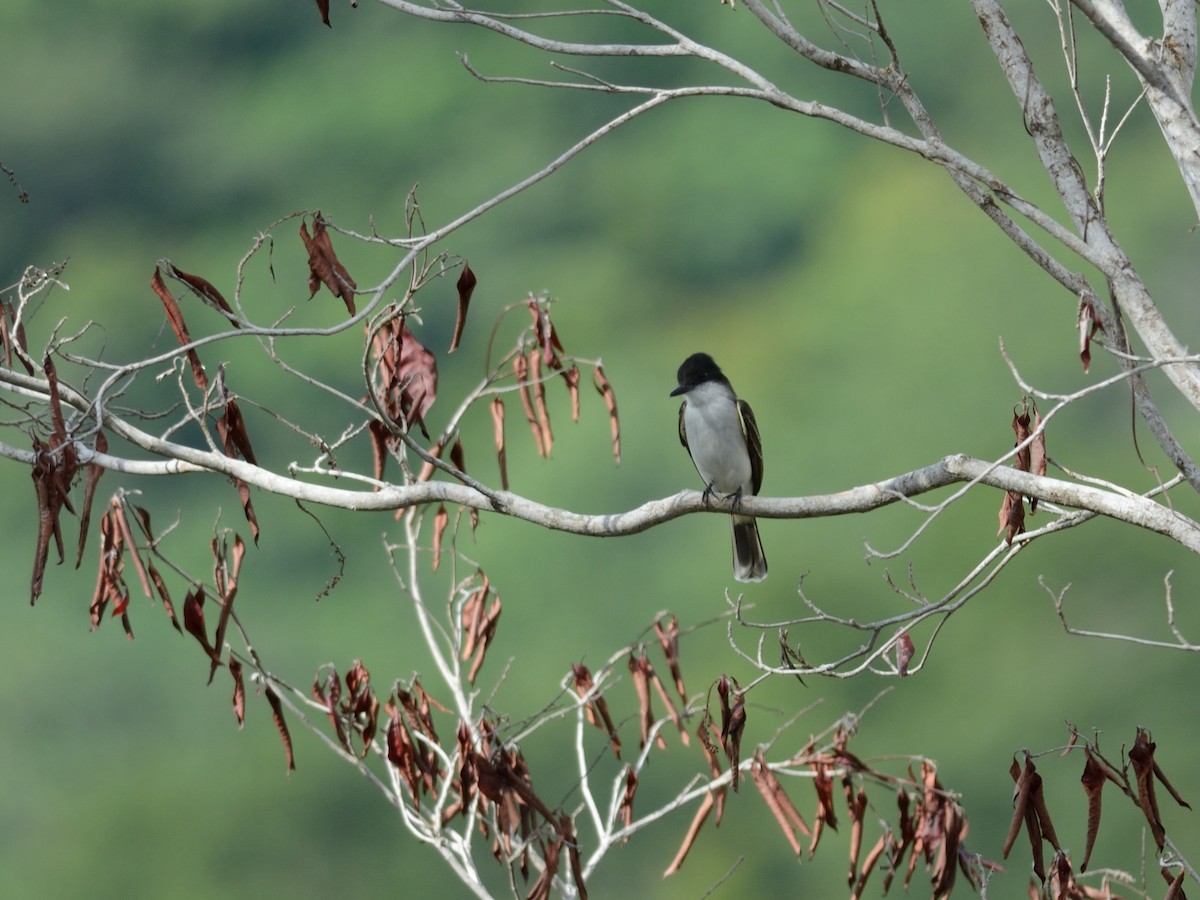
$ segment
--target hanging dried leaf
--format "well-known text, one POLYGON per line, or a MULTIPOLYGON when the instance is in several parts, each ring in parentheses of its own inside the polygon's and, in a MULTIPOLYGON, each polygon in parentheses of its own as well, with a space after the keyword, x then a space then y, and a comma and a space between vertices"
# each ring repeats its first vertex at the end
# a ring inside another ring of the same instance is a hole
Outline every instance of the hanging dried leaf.
POLYGON ((1085 850, 1080 868, 1080 872, 1086 872, 1100 824, 1102 805, 1102 790, 1107 780, 1107 776, 1103 766, 1096 760, 1090 749, 1085 749, 1085 768, 1080 780, 1088 800, 1087 829, 1085 850))
POLYGON ((164 269, 168 275, 181 282, 195 294, 202 302, 221 313, 227 318, 234 327, 241 327, 228 303, 218 289, 204 278, 180 270, 168 259, 159 261, 159 268, 164 269))
POLYGON ((233 656, 231 651, 228 660, 228 669, 234 682, 234 690, 232 700, 233 710, 238 723, 239 730, 244 726, 245 710, 245 689, 242 664, 233 656))
MULTIPOLYGON (((159 267, 156 266, 151 279, 151 285, 163 304, 171 328, 180 344, 185 346, 191 343, 191 338, 177 302, 164 283, 159 267)), ((189 348, 185 352, 191 367, 195 384, 203 391, 208 388, 208 379, 204 368, 194 348, 189 348)))
POLYGON ((702 800, 685 835, 680 847, 672 861, 664 872, 663 877, 671 875, 679 870, 693 846, 703 825, 714 806, 713 793, 708 793, 702 800))
MULTIPOLYGON (((1028 399, 1024 398, 1021 412, 1014 411, 1012 423, 1012 427, 1015 436, 1014 447, 1018 446, 1027 440, 1030 435, 1030 414, 1028 410, 1028 399)), ((1014 462, 1014 469, 1026 472, 1030 471, 1030 449, 1028 445, 1017 450, 1014 462)))
POLYGON ((1077 326, 1079 337, 1079 355, 1083 365, 1084 373, 1088 372, 1091 360, 1090 345, 1091 340, 1098 331, 1103 332, 1103 328, 1101 324, 1092 300, 1087 297, 1081 297, 1077 311, 1077 326))
POLYGON ((621 460, 620 443, 620 427, 615 394, 611 385, 604 373, 602 366, 597 366, 593 373, 593 381, 596 388, 602 396, 609 413, 613 455, 616 462, 619 466, 621 460))
POLYGON ((540 421, 536 413, 530 386, 529 360, 523 354, 518 354, 513 361, 514 372, 518 386, 518 394, 535 442, 538 455, 543 458, 548 456, 548 449, 540 421))
MULTIPOLYGON (((85 473, 84 497, 79 516, 80 527, 75 567, 79 569, 85 548, 87 534, 89 530, 91 510, 94 498, 94 494, 100 478, 104 472, 103 467, 93 462, 86 465, 85 473)), ((103 430, 98 430, 94 441, 93 450, 98 453, 107 453, 108 445, 103 430)))
MULTIPOLYGON (((224 637, 236 594, 241 565, 245 554, 245 546, 240 536, 235 534, 233 547, 231 553, 226 539, 213 539, 210 545, 214 558, 214 578, 220 604, 220 613, 212 647, 218 655, 224 647, 224 637)), ((219 656, 213 658, 210 670, 209 682, 210 684, 220 663, 219 656)))
POLYGON ((469 682, 473 684, 482 664, 491 641, 495 635, 501 611, 501 599, 491 589, 487 575, 480 571, 481 585, 469 595, 462 608, 463 644, 460 653, 462 661, 471 660, 468 676, 469 682), (490 595, 493 599, 490 605, 486 604, 490 595))
POLYGON ((282 702, 271 685, 268 682, 265 686, 265 696, 271 707, 274 721, 284 747, 288 770, 292 771, 296 769, 292 740, 283 713, 282 702))
MULTIPOLYGON (((585 705, 585 715, 589 723, 606 731, 615 755, 619 758, 621 743, 609 713, 606 701, 600 693, 588 699, 585 705)), ((591 672, 586 665, 572 663, 573 682, 576 693, 582 698, 587 696, 595 687, 591 672)))
POLYGON ((443 537, 449 521, 449 515, 445 508, 444 504, 440 504, 435 516, 434 521, 433 558, 433 568, 435 571, 439 568, 441 555, 443 537))
MULTIPOLYGON (((390 442, 394 439, 387 426, 375 418, 368 423, 368 433, 371 441, 373 457, 373 476, 376 481, 383 481, 386 461, 390 442)), ((380 487, 376 486, 374 490, 378 491, 380 487)))
POLYGON ((732 789, 737 793, 739 786, 740 764, 740 743, 746 720, 744 697, 735 679, 723 674, 717 682, 717 689, 721 704, 721 728, 720 735, 723 748, 730 763, 732 789))
MULTIPOLYGON (((639 704, 640 736, 639 747, 644 748, 653 730, 655 719, 652 708, 649 673, 648 661, 643 665, 644 653, 640 656, 631 655, 628 663, 639 704)), ((666 749, 666 743, 660 732, 656 737, 656 742, 660 749, 666 749)))
POLYGON ((472 294, 477 284, 477 277, 464 259, 463 267, 456 284, 458 300, 457 315, 449 352, 453 352, 458 348, 464 327, 472 294))
POLYGON ((758 748, 752 760, 750 774, 753 782, 772 814, 796 856, 801 856, 802 848, 799 836, 811 837, 811 831, 787 795, 777 777, 767 765, 762 748, 758 748))
POLYGON ((493 424, 494 441, 496 448, 501 486, 506 492, 509 488, 507 468, 505 432, 505 408, 502 398, 496 396, 492 401, 490 406, 493 424))
MULTIPOLYGON (((623 795, 618 807, 618 816, 626 829, 631 827, 633 820, 633 803, 638 783, 638 777, 633 766, 629 764, 626 768, 625 785, 623 795)), ((630 835, 626 834, 622 839, 622 843, 627 843, 630 835)))
POLYGON ((550 455, 554 440, 546 399, 545 382, 542 372, 542 355, 535 350, 529 353, 529 381, 537 417, 538 427, 541 431, 546 457, 550 455))
POLYGON ((904 677, 908 674, 908 666, 915 654, 915 648, 914 643, 910 635, 907 632, 900 635, 895 642, 896 665, 899 676, 904 677))
POLYGON ((342 299, 351 316, 355 315, 356 311, 354 293, 357 288, 356 283, 338 259, 332 245, 325 222, 319 211, 314 216, 312 234, 310 238, 306 221, 301 221, 300 234, 309 256, 310 279, 309 277, 310 301, 323 283, 333 295, 342 299))
POLYGON ((998 515, 1000 526, 997 532, 997 539, 1003 534, 1007 545, 1011 543, 1016 536, 1025 532, 1023 501, 1021 493, 1006 491, 998 515))
POLYGON ((430 438, 424 419, 436 398, 438 377, 436 358, 417 339, 407 327, 405 315, 396 315, 378 327, 372 338, 373 357, 378 374, 378 398, 381 407, 398 427, 407 431, 413 423, 420 427, 425 437, 430 438))
POLYGON ((579 387, 581 376, 577 366, 573 364, 569 368, 564 369, 561 373, 567 385, 571 403, 571 416, 573 421, 578 422, 580 413, 580 402, 579 387))
POLYGON ((666 615, 654 622, 654 629, 666 658, 668 666, 674 680, 675 688, 682 703, 686 708, 687 702, 687 696, 679 661, 679 630, 677 618, 672 615, 666 615))

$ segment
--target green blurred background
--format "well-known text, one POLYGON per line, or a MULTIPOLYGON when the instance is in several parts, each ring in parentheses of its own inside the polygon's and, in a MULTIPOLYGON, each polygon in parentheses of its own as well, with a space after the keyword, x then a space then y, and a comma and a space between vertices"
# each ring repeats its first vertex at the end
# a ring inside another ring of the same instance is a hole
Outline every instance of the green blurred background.
MULTIPOLYGON (((480 375, 490 324, 504 305, 545 289, 567 352, 603 360, 621 408, 623 463, 613 466, 603 406, 585 391, 582 422, 568 424, 566 397, 551 389, 557 439, 552 460, 537 460, 515 404, 510 404, 509 463, 513 489, 540 501, 592 512, 617 511, 698 484, 675 435, 674 369, 689 351, 709 349, 757 411, 767 458, 764 494, 826 493, 892 476, 957 451, 992 458, 1011 446, 1009 419, 1020 394, 998 350, 1001 338, 1025 377, 1044 389, 1069 392, 1113 373, 1102 357, 1085 376, 1077 360, 1074 302, 1014 250, 933 166, 823 123, 748 101, 680 101, 620 130, 555 175, 454 235, 444 248, 469 259, 480 280, 462 350, 445 356, 455 307, 450 280, 422 293, 426 343, 439 353, 442 399, 429 416, 437 427, 480 375)), ((2 193, 0 284, 13 284, 26 264, 70 263, 38 314, 41 333, 65 318, 64 334, 98 322, 85 346, 118 362, 172 344, 147 279, 162 256, 232 292, 236 264, 261 228, 291 211, 318 208, 344 228, 402 235, 405 197, 416 182, 426 224, 441 225, 538 168, 623 106, 620 98, 478 82, 456 61, 461 52, 486 73, 559 78, 544 59, 480 32, 411 21, 380 5, 334 6, 330 31, 310 3, 139 2, 52 4, 10 0, 0 9, 1 160, 31 195, 27 206, 2 193)), ((246 729, 236 729, 222 675, 208 688, 202 654, 148 600, 134 598, 132 643, 114 621, 88 633, 95 541, 81 570, 53 566, 37 607, 25 601, 34 539, 35 498, 25 468, 0 462, 0 509, 9 528, 0 555, 9 586, 0 609, 0 651, 9 672, 0 701, 0 882, 7 896, 211 898, 379 893, 466 896, 432 851, 416 845, 374 788, 295 724, 298 770, 288 775, 265 702, 251 697, 246 729)), ((902 682, 871 676, 770 684, 752 694, 745 746, 767 740, 797 709, 819 701, 778 748, 796 745, 889 687, 851 746, 863 758, 926 753, 967 806, 971 849, 998 859, 1010 812, 1010 754, 1060 745, 1066 721, 1102 730, 1112 757, 1139 725, 1153 728, 1162 766, 1187 799, 1200 798, 1192 655, 1065 636, 1039 578, 1066 595, 1079 626, 1166 639, 1163 577, 1171 576, 1179 627, 1196 638, 1199 565, 1171 542, 1100 521, 1032 547, 942 630, 927 668, 902 682)), ((669 609, 688 627, 722 614, 729 577, 726 522, 698 515, 619 541, 584 540, 489 516, 462 546, 488 573, 505 602, 497 640, 480 680, 488 691, 508 665, 492 705, 518 720, 549 703, 572 660, 597 665, 669 609)), ((338 566, 319 527, 290 503, 256 496, 262 546, 249 550, 237 605, 269 666, 301 687, 324 661, 344 669, 361 657, 380 691, 418 671, 435 697, 439 690, 382 549, 391 517, 318 512, 347 556, 346 577, 329 598, 313 600, 338 566)), ((863 546, 895 548, 923 519, 910 508, 836 520, 762 523, 772 578, 744 590, 761 622, 803 614, 796 583, 831 612, 860 618, 905 608, 884 573, 939 597, 992 546, 999 495, 981 490, 938 521, 908 555, 866 566, 863 546)), ((692 816, 679 811, 612 853, 592 881, 593 896, 698 897, 744 855, 745 861, 713 896, 844 895, 846 833, 831 836, 814 862, 797 865, 752 788, 742 790, 719 831, 707 828, 680 875, 660 879, 692 816)), ((947 138, 1035 200, 1052 202, 1012 100, 966 6, 883 5, 904 62, 947 138)), ((1108 208, 1126 245, 1184 343, 1195 333, 1193 213, 1148 112, 1137 110, 1109 158, 1108 208)), ((1073 469, 1144 491, 1156 482, 1135 456, 1127 392, 1117 388, 1077 404, 1054 423, 1049 453, 1073 469)), ((696 36, 745 55, 788 90, 878 118, 873 91, 814 71, 765 38, 748 13, 713 2, 688 5, 686 22, 696 36)), ((99 495, 138 489, 160 528, 180 517, 171 550, 193 572, 207 572, 213 522, 245 531, 234 492, 223 479, 137 480, 106 475, 99 495)), ((263 322, 298 306, 295 324, 331 326, 342 307, 324 292, 308 304, 305 259, 292 220, 277 231, 271 265, 261 253, 248 267, 246 302, 263 322)), ((230 387, 336 433, 346 419, 246 349, 230 359, 230 387)), ((560 723, 523 744, 541 795, 574 808, 570 727, 560 723)), ((682 651, 690 691, 701 692, 722 673, 752 679, 718 624, 687 637, 682 651)), ((1042 764, 1061 839, 1079 855, 1085 832, 1079 761, 1046 759, 1042 764)), ((645 774, 636 809, 649 810, 703 768, 697 751, 673 745, 645 774)), ((1094 864, 1138 869, 1136 811, 1111 798, 1094 864)), ((594 60, 584 67, 606 77, 673 83, 727 75, 689 62, 594 60)), ((294 349, 295 359, 354 395, 359 351, 352 337, 294 349)), ((1016 16, 1047 80, 1065 83, 1054 23, 1042 8, 1016 16)), ((312 450, 254 409, 246 414, 260 457, 309 464, 312 450)), ((1084 89, 1095 113, 1110 71, 1118 107, 1134 96, 1125 70, 1085 44, 1084 89)), ((399 257, 334 236, 360 287, 382 279, 399 257)), ((469 470, 494 484, 490 421, 481 407, 463 430, 469 470)), ((1030 851, 1020 843, 990 896, 1024 897, 1030 851)), ((1164 805, 1167 828, 1186 849, 1200 847, 1196 816, 1164 805)), ((847 635, 792 628, 810 658, 833 656, 847 635)), ((1194 428, 1158 378, 1159 400, 1192 451, 1194 428)), ((1086 172, 1093 171, 1077 116, 1065 101, 1059 107, 1086 172)), ((794 20, 832 41, 817 9, 801 8, 794 20)), ((618 684, 611 701, 622 716, 632 711, 632 688, 618 684)), ((890 796, 880 791, 871 821, 892 818, 890 796)), ((790 783, 798 806, 813 808, 807 783, 790 783)), ((194 332, 216 325, 188 307, 194 332)), ((1175 494, 1179 509, 1195 515, 1196 498, 1175 494)), ((1162 463, 1138 428, 1148 462, 1162 463)))

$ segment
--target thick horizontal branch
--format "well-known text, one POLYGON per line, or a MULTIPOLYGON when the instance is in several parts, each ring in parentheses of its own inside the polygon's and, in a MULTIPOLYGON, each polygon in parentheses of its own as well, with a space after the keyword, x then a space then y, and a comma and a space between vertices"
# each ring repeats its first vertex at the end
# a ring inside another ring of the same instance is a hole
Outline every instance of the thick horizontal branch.
MULTIPOLYGON (((82 443, 75 445, 81 464, 95 463, 104 468, 134 475, 176 475, 207 472, 237 478, 263 491, 307 502, 357 511, 390 510, 443 502, 511 516, 553 530, 594 537, 618 537, 639 533, 676 518, 703 511, 726 513, 733 507, 730 499, 712 498, 706 503, 701 491, 687 490, 618 513, 590 514, 549 506, 508 491, 495 491, 489 496, 472 487, 443 480, 404 485, 381 484, 374 490, 343 488, 304 481, 216 453, 154 438, 149 449, 169 458, 139 461, 96 452, 82 443)), ((800 519, 864 513, 956 483, 977 483, 1022 494, 1064 507, 1086 510, 1170 537, 1193 552, 1200 553, 1200 524, 1152 499, 1030 474, 961 454, 948 456, 931 465, 892 478, 830 494, 786 498, 748 497, 740 501, 739 510, 763 518, 800 519)), ((0 455, 30 465, 34 463, 34 453, 0 443, 0 455)), ((149 437, 125 424, 123 437, 149 437)), ((330 471, 330 479, 363 477, 330 471)))

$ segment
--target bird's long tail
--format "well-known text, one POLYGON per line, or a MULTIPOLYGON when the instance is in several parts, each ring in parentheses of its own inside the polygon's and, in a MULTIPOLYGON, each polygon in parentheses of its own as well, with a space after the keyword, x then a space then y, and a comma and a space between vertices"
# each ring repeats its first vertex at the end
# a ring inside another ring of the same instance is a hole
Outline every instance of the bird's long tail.
POLYGON ((743 516, 731 516, 734 558, 734 575, 737 580, 743 582, 759 582, 767 577, 767 565, 755 518, 743 516))

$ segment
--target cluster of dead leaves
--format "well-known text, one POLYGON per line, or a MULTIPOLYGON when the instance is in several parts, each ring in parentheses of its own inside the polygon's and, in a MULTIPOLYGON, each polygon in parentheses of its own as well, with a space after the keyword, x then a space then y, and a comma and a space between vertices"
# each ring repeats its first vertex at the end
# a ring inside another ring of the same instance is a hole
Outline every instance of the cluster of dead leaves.
POLYGON ((491 723, 484 718, 474 730, 464 722, 458 728, 458 793, 461 801, 457 808, 465 817, 473 804, 477 804, 481 815, 479 820, 485 836, 492 838, 492 852, 499 863, 514 865, 524 879, 528 881, 530 848, 537 847, 545 866, 527 894, 528 900, 543 900, 550 897, 562 853, 565 848, 572 878, 579 896, 585 900, 588 895, 583 879, 580 852, 571 815, 551 809, 536 793, 525 759, 518 748, 501 744, 491 723))
MULTIPOLYGON (((431 443, 424 452, 427 457, 415 480, 429 480, 448 449, 453 472, 466 474, 465 451, 458 431, 431 438, 426 418, 438 395, 438 357, 408 328, 409 315, 395 307, 369 330, 375 406, 383 413, 383 418, 370 421, 368 429, 373 451, 375 480, 383 481, 387 457, 397 453, 415 425, 431 443)), ((563 345, 550 315, 550 303, 538 297, 524 301, 532 319, 528 349, 519 348, 511 354, 511 375, 539 457, 549 458, 555 440, 546 395, 546 384, 555 374, 561 377, 569 393, 572 421, 579 421, 581 375, 577 364, 565 358, 563 345)), ((498 394, 490 403, 494 443, 502 489, 509 489, 505 400, 498 394)), ((615 393, 601 365, 593 367, 592 381, 608 412, 614 460, 620 463, 620 424, 615 393)), ((479 279, 465 262, 456 285, 458 300, 457 315, 449 352, 456 351, 462 336, 471 299, 479 279)))
MULTIPOLYGON (((53 359, 48 354, 42 364, 49 387, 52 430, 45 442, 36 433, 32 436, 34 461, 31 471, 38 507, 38 521, 30 599, 33 605, 41 594, 51 538, 55 542, 60 565, 65 557, 60 517, 64 508, 73 514, 75 510, 70 498, 70 491, 79 469, 79 465, 74 436, 68 433, 63 412, 58 378, 53 359)), ((77 568, 84 550, 94 492, 102 472, 99 466, 90 463, 87 468, 83 505, 79 514, 80 526, 76 563, 77 568)), ((93 446, 96 451, 105 453, 107 446, 103 432, 97 431, 93 446)))
MULTIPOLYGON (((186 348, 185 354, 189 362, 196 387, 207 394, 209 387, 208 374, 195 349, 180 306, 163 279, 163 273, 183 284, 207 305, 223 314, 236 327, 240 327, 236 316, 219 290, 204 278, 182 271, 168 260, 161 260, 152 274, 151 286, 162 302, 169 323, 179 343, 186 348)), ((220 382, 220 404, 222 411, 216 423, 224 454, 230 458, 241 457, 253 465, 257 463, 240 409, 234 397, 225 386, 222 378, 220 382)), ((244 480, 234 477, 230 479, 237 490, 246 520, 250 526, 254 542, 258 543, 260 530, 251 499, 250 487, 244 480)))
MULTIPOLYGON (((1110 782, 1135 804, 1143 814, 1160 855, 1165 847, 1166 834, 1157 803, 1155 783, 1160 783, 1180 806, 1191 809, 1167 779, 1155 758, 1156 747, 1147 730, 1138 727, 1125 764, 1116 766, 1104 757, 1095 741, 1080 741, 1079 733, 1072 728, 1070 741, 1064 754, 1082 746, 1086 762, 1080 780, 1087 797, 1086 843, 1079 871, 1086 872, 1098 833, 1101 817, 1103 788, 1110 782)), ((1004 858, 1008 856, 1023 827, 1031 847, 1033 870, 1047 896, 1055 900, 1110 900, 1114 896, 1107 887, 1097 888, 1081 885, 1075 880, 1070 860, 1059 841, 1045 801, 1042 775, 1037 771, 1030 754, 1025 752, 1023 766, 1014 758, 1009 771, 1014 781, 1014 812, 1004 847, 1004 858), (1054 852, 1049 868, 1046 867, 1043 843, 1048 843, 1054 852)), ((1184 896, 1182 885, 1185 873, 1164 866, 1159 870, 1168 887, 1167 900, 1181 900, 1184 896)), ((1030 890, 1031 900, 1038 900, 1040 888, 1034 884, 1030 890)))
MULTIPOLYGON (((1020 492, 1006 491, 998 516, 1000 522, 997 538, 1003 535, 1009 545, 1017 535, 1025 532, 1024 498, 1020 492)), ((1015 469, 1041 476, 1046 474, 1047 464, 1044 429, 1028 444, 1017 451, 1013 465, 1015 469)), ((1014 410, 1012 426, 1015 436, 1014 446, 1019 446, 1028 440, 1031 435, 1041 427, 1041 419, 1035 403, 1025 397, 1019 410, 1014 410)), ((1038 497, 1029 497, 1030 515, 1037 513, 1038 497)))

